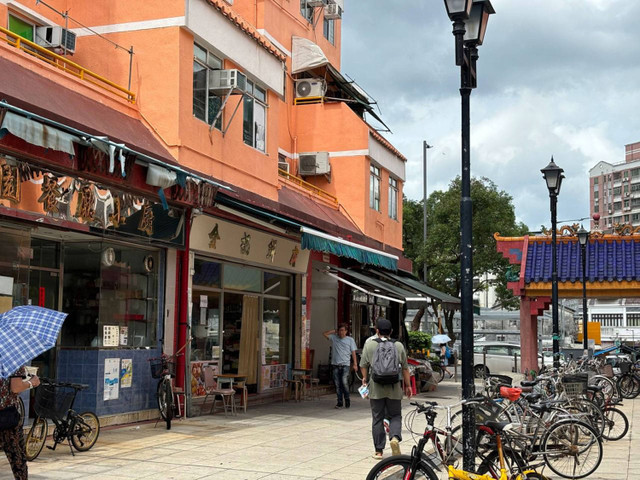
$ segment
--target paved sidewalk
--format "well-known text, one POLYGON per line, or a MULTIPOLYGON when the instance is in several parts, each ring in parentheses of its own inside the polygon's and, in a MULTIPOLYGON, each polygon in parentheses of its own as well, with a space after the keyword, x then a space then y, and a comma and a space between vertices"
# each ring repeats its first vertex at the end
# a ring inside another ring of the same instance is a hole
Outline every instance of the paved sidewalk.
MULTIPOLYGON (((353 397, 351 409, 334 410, 335 396, 325 396, 315 401, 279 403, 251 408, 246 414, 240 413, 234 417, 221 415, 203 416, 175 422, 169 432, 162 423, 123 427, 103 430, 95 447, 87 453, 76 453, 74 458, 64 444, 54 452, 45 448, 39 458, 29 464, 30 479, 152 479, 280 480, 311 479, 363 480, 375 462, 371 457, 373 449, 370 431, 370 411, 367 401, 353 397)), ((640 455, 631 456, 633 452, 640 452, 640 434, 633 431, 633 424, 640 427, 640 409, 630 400, 622 407, 632 423, 629 435, 619 442, 608 442, 605 447, 604 460, 592 480, 614 479, 631 480, 640 475, 640 455)), ((457 402, 461 385, 445 380, 437 391, 417 397, 447 403, 457 402)), ((10 479, 9 466, 0 455, 0 479, 10 479)), ((411 435, 404 429, 403 451, 408 452, 412 444, 411 435)), ((413 429, 420 432, 425 426, 424 418, 418 418, 413 429)), ((405 400, 405 413, 412 409, 405 400)), ((391 454, 388 448, 384 456, 391 454)))

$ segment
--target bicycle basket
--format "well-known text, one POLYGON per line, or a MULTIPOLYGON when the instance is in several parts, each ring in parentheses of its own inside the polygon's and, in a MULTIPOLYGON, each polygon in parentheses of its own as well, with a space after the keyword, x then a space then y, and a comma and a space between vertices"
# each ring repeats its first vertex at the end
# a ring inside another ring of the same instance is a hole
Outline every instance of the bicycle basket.
POLYGON ((599 370, 602 375, 604 375, 609 378, 613 378, 614 377, 614 373, 612 365, 608 364, 602 366, 599 370))
POLYGON ((628 362, 621 362, 617 365, 620 370, 620 373, 623 374, 629 373, 631 369, 632 363, 628 362))
POLYGON ((162 378, 164 372, 164 368, 165 364, 168 372, 171 376, 175 376, 175 362, 171 360, 166 360, 164 361, 160 358, 156 359, 150 359, 150 366, 152 378, 157 379, 162 378))
POLYGON ((35 403, 34 407, 36 414, 42 417, 58 421, 64 420, 74 400, 76 394, 75 390, 49 383, 43 383, 35 389, 35 403))
POLYGON ((480 404, 475 406, 476 424, 483 424, 489 421, 497 421, 499 416, 502 413, 502 409, 497 403, 490 401, 480 404))

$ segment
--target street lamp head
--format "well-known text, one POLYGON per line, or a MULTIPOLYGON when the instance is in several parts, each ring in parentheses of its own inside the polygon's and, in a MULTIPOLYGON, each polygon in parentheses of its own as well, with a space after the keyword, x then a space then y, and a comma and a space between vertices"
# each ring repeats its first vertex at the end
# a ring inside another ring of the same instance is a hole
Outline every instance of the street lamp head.
POLYGON ((466 20, 468 17, 474 0, 445 0, 445 6, 447 10, 447 13, 451 21, 453 22, 461 20, 466 20))
POLYGON ((468 19, 465 22, 465 26, 464 43, 468 45, 477 46, 482 45, 488 21, 489 15, 496 13, 489 0, 474 0, 468 19))
POLYGON ((587 243, 589 238, 590 232, 584 229, 585 228, 581 225, 579 230, 577 231, 577 235, 579 243, 581 246, 585 246, 587 243))
POLYGON ((564 177, 563 173, 564 170, 555 164, 553 157, 552 157, 550 162, 545 168, 541 169, 541 171, 546 182, 548 190, 550 195, 559 195, 561 184, 564 177))

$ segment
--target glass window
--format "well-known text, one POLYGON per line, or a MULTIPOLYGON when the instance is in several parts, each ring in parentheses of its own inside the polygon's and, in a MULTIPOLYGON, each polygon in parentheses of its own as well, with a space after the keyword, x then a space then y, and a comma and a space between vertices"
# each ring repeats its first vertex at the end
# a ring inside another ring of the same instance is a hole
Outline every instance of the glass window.
POLYGON ((598 205, 594 205, 593 211, 595 212, 593 213, 598 213, 599 211, 599 207, 598 205))
POLYGON ((389 196, 389 204, 388 209, 389 217, 397 221, 398 215, 398 190, 397 181, 395 178, 389 177, 389 188, 388 192, 389 196))
POLYGON ((488 355, 509 355, 509 350, 507 346, 487 346, 486 349, 488 355))
POLYGON ((9 30, 14 33, 30 41, 34 42, 34 25, 13 15, 9 15, 9 30))
POLYGON ((32 238, 31 246, 32 252, 31 266, 56 269, 59 268, 59 256, 60 244, 54 241, 32 238))
POLYGON ((291 293, 290 289, 291 279, 290 275, 267 272, 264 272, 264 278, 263 282, 264 286, 263 294, 278 296, 290 297, 291 293))
POLYGON ((157 341, 158 305, 158 278, 159 252, 135 247, 99 242, 68 243, 64 248, 64 266, 63 311, 70 313, 63 325, 61 346, 97 347, 108 346, 131 346, 136 347, 155 346, 157 341), (110 338, 113 343, 106 343, 110 338))
POLYGON ((307 21, 312 22, 313 20, 313 7, 307 5, 307 0, 300 0, 300 10, 301 14, 307 21))
POLYGON ((260 292, 261 288, 261 273, 258 269, 231 264, 225 264, 224 267, 223 284, 225 288, 244 291, 260 292))
POLYGON ((380 211, 380 169, 372 164, 370 167, 370 208, 380 211))
POLYGON ((221 265, 218 263, 197 258, 196 257, 194 264, 194 273, 192 281, 193 285, 212 287, 221 287, 221 265))
POLYGON ((335 40, 335 19, 327 19, 325 18, 323 22, 323 33, 325 38, 333 45, 335 40))
POLYGON ((598 191, 594 191, 594 199, 598 199, 599 197, 599 193, 598 191))
POLYGON ((247 92, 252 92, 245 95, 244 100, 243 127, 243 142, 263 152, 266 150, 265 140, 266 136, 266 91, 251 82, 247 82, 248 87, 247 92))
POLYGON ((215 292, 201 291, 194 288, 192 298, 192 326, 191 361, 219 360, 220 356, 220 293, 215 292))
MULTIPOLYGON (((220 110, 222 101, 220 97, 215 95, 209 91, 208 84, 210 72, 222 68, 222 61, 197 44, 194 44, 193 81, 193 115, 197 118, 206 122, 211 125, 218 114, 220 110)), ((222 129, 222 114, 216 120, 215 128, 222 129)))
POLYGON ((600 178, 596 177, 593 180, 593 184, 596 185, 598 185, 599 179, 600 178))
POLYGON ((614 187, 613 190, 613 194, 616 195, 620 195, 621 193, 621 187, 617 186, 619 187, 614 187))
POLYGON ((291 325, 290 300, 271 299, 265 298, 263 305, 263 328, 262 337, 263 341, 262 350, 262 362, 264 365, 289 363, 291 359, 290 331, 291 325))

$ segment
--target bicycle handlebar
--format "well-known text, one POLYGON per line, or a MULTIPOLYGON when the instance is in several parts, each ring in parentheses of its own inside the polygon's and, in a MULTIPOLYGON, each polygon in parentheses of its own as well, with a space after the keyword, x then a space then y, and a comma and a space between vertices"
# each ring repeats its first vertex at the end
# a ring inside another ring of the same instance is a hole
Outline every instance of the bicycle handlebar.
POLYGON ((55 387, 59 387, 72 388, 79 391, 89 388, 89 385, 85 384, 81 384, 66 382, 61 382, 48 378, 39 377, 41 384, 50 385, 55 387))

